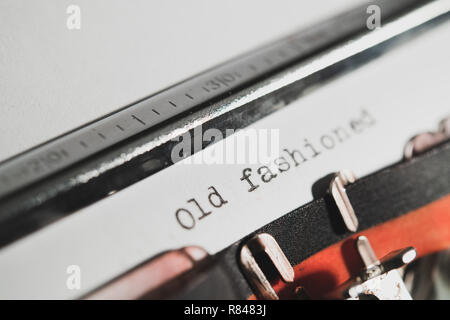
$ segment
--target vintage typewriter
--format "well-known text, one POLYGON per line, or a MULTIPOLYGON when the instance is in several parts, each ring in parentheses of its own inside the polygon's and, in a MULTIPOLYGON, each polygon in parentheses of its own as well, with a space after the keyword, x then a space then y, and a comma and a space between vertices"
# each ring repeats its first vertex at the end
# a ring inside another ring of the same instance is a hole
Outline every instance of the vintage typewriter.
MULTIPOLYGON (((404 299, 450 299, 450 21, 448 0, 382 0, 363 4, 226 61, 145 98, 30 149, 4 159, 0 164, 0 299, 404 299)), ((8 144, 7 134, 1 135, 0 144, 8 144)), ((183 46, 187 61, 191 49, 183 46)), ((1 76, 1 84, 11 80, 1 76)))

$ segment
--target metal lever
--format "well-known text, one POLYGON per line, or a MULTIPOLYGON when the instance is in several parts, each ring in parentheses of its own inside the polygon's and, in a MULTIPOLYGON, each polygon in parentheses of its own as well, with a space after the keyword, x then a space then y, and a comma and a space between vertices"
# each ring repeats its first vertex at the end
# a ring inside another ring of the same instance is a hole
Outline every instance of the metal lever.
POLYGON ((448 117, 439 122, 439 127, 437 131, 420 133, 409 140, 405 147, 404 152, 404 159, 409 160, 415 156, 415 155, 420 154, 428 150, 434 146, 447 140, 450 139, 450 117, 448 117))
POLYGON ((329 189, 340 212, 344 222, 347 228, 352 232, 356 232, 358 228, 358 220, 356 216, 352 205, 347 195, 346 191, 345 186, 350 183, 354 183, 357 179, 356 175, 350 170, 341 170, 335 175, 330 184, 329 189))
POLYGON ((379 260, 376 256, 372 248, 368 239, 364 236, 359 236, 356 241, 356 248, 365 266, 361 273, 354 278, 349 280, 328 296, 330 298, 340 298, 356 300, 370 299, 387 300, 411 300, 412 298, 405 285, 400 274, 397 269, 404 266, 414 260, 416 256, 416 250, 411 247, 394 251, 379 260))
POLYGON ((293 282, 294 278, 294 271, 290 263, 274 238, 270 235, 266 233, 262 233, 257 235, 248 241, 242 248, 240 254, 240 262, 247 279, 254 288, 257 295, 262 299, 275 300, 280 299, 271 285, 264 272, 263 272, 255 258, 255 254, 262 252, 266 254, 281 277, 284 282, 293 282))

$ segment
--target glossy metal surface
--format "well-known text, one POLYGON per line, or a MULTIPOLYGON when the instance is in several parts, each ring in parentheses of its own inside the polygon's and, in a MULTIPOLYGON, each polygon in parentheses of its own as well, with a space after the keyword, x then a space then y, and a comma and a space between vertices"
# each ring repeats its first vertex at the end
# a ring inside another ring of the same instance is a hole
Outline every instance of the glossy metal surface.
POLYGON ((358 220, 356 216, 352 205, 347 195, 345 187, 347 184, 355 182, 357 178, 353 172, 349 170, 342 170, 337 173, 333 179, 330 184, 330 191, 339 210, 343 220, 347 228, 352 232, 356 232, 358 228, 358 220))
POLYGON ((346 282, 329 296, 331 298, 358 300, 410 300, 412 299, 400 274, 397 269, 403 267, 414 260, 416 256, 416 250, 411 247, 397 250, 392 252, 380 259, 378 259, 370 244, 369 240, 364 236, 359 236, 355 242, 358 253, 365 266, 360 275, 346 282))
POLYGON ((104 172, 122 164, 186 130, 236 108, 325 68, 393 37, 448 12, 450 3, 446 0, 428 2, 412 0, 384 1, 377 2, 382 8, 384 22, 388 21, 400 13, 411 8, 416 9, 385 25, 381 29, 370 31, 366 26, 366 7, 360 8, 338 17, 309 30, 295 34, 274 44, 238 58, 190 79, 113 114, 67 134, 5 162, 0 165, 0 197, 50 175, 115 144, 194 108, 210 104, 217 99, 276 71, 290 66, 316 52, 328 47, 332 47, 264 84, 231 103, 221 105, 218 110, 204 118, 188 121, 185 127, 181 127, 133 151, 111 160, 100 167, 75 178, 71 183, 84 183, 104 172), (415 6, 425 3, 419 10, 415 6), (340 41, 345 41, 337 46, 333 45, 340 41))
POLYGON ((271 235, 263 233, 256 236, 247 242, 242 248, 240 254, 240 263, 246 277, 252 286, 256 290, 256 294, 263 299, 278 300, 279 298, 277 294, 271 285, 268 279, 255 258, 258 253, 264 252, 281 277, 284 282, 293 282, 294 278, 294 271, 290 263, 276 241, 271 235))
POLYGON ((450 138, 450 117, 442 120, 439 125, 438 130, 433 132, 427 132, 419 134, 412 138, 406 145, 404 151, 404 157, 407 161, 412 158, 416 155, 424 152, 436 145, 445 141, 450 138))

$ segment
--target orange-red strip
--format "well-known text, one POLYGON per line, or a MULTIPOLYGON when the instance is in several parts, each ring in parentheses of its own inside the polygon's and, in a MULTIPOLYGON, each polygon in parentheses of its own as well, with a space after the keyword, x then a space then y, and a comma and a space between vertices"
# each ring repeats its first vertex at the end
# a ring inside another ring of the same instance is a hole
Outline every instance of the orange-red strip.
MULTIPOLYGON (((391 251, 401 248, 412 246, 416 249, 419 257, 427 255, 450 247, 450 195, 400 217, 355 234, 351 237, 337 243, 317 253, 294 267, 295 273, 295 279, 294 284, 286 284, 280 281, 274 284, 274 288, 279 294, 281 298, 290 298, 296 286, 303 286, 311 298, 319 298, 345 281, 361 269, 362 264, 355 250, 354 241, 357 236, 362 234, 368 237, 374 250, 378 257, 382 257, 391 251)), ((248 299, 255 299, 253 295, 248 299)))

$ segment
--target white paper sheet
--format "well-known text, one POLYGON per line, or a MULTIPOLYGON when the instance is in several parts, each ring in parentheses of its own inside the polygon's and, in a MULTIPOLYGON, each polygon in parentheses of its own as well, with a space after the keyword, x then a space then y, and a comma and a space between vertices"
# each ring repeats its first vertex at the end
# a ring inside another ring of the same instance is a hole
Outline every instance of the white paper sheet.
MULTIPOLYGON (((72 298, 77 297, 163 250, 173 249, 188 245, 200 245, 213 254, 274 219, 311 200, 311 187, 314 182, 329 173, 344 168, 353 169, 358 176, 363 176, 401 159, 404 146, 408 139, 419 132, 434 130, 441 119, 450 113, 449 98, 450 68, 448 63, 450 23, 447 22, 361 68, 334 81, 302 98, 269 117, 255 123, 249 128, 280 129, 280 148, 302 148, 305 138, 322 150, 321 154, 279 175, 267 184, 257 179, 256 165, 190 165, 179 163, 86 208, 0 251, 0 298, 72 298), (360 117, 362 110, 366 110, 376 122, 358 133, 353 133, 344 142, 336 142, 332 151, 320 146, 319 138, 330 133, 337 127, 347 127, 351 120, 360 117), (193 198, 206 210, 212 210, 211 214, 196 222, 195 227, 189 230, 182 228, 175 219, 175 211, 184 207, 195 215, 199 213, 188 200, 193 198), (69 265, 80 265, 82 278, 80 290, 69 290, 66 286, 67 275, 66 270, 69 265), (214 186, 227 203, 219 208, 213 208, 208 202, 209 186, 214 186), (253 168, 252 179, 261 186, 254 191, 248 193, 248 184, 240 180, 244 167, 253 168)), ((219 142, 204 151, 222 147, 219 142)))

